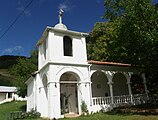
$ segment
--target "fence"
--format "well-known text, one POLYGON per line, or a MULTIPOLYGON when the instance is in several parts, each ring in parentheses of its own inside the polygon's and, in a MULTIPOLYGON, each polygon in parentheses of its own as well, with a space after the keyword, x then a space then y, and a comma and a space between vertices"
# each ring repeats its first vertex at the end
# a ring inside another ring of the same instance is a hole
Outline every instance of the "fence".
POLYGON ((23 119, 24 117, 24 115, 25 113, 21 111, 16 111, 14 112, 10 112, 9 120, 10 120, 23 119))
POLYGON ((10 114, 4 113, 3 116, 0 117, 0 120, 10 120, 23 119, 25 114, 25 112, 19 111, 13 111, 15 112, 10 112, 10 114))

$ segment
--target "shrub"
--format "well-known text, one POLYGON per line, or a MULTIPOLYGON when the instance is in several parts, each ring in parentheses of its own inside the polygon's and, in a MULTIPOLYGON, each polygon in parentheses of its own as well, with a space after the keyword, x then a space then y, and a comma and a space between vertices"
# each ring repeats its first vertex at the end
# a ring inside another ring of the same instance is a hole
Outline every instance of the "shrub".
POLYGON ((35 110, 32 109, 30 112, 24 113, 23 114, 23 118, 28 118, 29 119, 36 118, 40 118, 41 114, 35 110))
POLYGON ((83 115, 88 114, 88 111, 87 106, 84 100, 83 102, 82 100, 81 105, 81 110, 83 115))

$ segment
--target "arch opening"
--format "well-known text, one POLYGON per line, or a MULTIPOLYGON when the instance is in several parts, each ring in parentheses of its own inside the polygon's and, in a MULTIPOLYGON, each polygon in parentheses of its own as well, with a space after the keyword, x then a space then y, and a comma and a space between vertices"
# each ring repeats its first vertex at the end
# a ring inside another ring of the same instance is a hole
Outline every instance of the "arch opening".
POLYGON ((110 96, 109 85, 106 83, 108 83, 108 79, 106 75, 102 72, 101 71, 97 71, 93 73, 91 77, 92 86, 91 84, 92 92, 92 97, 106 97, 110 96))
POLYGON ((63 39, 63 44, 64 52, 64 56, 73 56, 72 51, 72 39, 68 36, 64 36, 63 39))
POLYGON ((129 93, 127 82, 127 80, 124 74, 120 73, 116 73, 113 77, 113 80, 112 80, 114 84, 113 85, 113 95, 115 96, 128 95, 129 93))
POLYGON ((79 80, 79 76, 75 73, 71 72, 65 72, 67 73, 63 73, 60 78, 60 100, 61 114, 70 113, 77 113, 79 112, 78 107, 78 89, 77 84, 79 80))

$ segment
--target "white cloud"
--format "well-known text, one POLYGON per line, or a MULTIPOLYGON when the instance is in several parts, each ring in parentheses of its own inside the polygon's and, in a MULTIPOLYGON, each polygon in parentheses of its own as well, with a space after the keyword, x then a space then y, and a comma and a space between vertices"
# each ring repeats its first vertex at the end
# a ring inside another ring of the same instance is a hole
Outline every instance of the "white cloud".
POLYGON ((12 48, 7 48, 2 51, 2 54, 10 54, 15 52, 19 52, 24 50, 22 46, 16 46, 12 48))
POLYGON ((18 4, 18 7, 16 9, 21 12, 23 11, 25 12, 24 13, 24 15, 29 16, 31 16, 31 11, 30 10, 26 10, 24 11, 24 9, 26 8, 21 4, 20 0, 17 4, 18 4))
POLYGON ((62 9, 67 12, 71 10, 73 6, 69 4, 68 0, 64 2, 59 4, 58 8, 61 9, 62 9))
POLYGON ((12 48, 8 48, 6 49, 2 52, 3 54, 6 53, 12 53, 13 51, 13 49, 12 48))

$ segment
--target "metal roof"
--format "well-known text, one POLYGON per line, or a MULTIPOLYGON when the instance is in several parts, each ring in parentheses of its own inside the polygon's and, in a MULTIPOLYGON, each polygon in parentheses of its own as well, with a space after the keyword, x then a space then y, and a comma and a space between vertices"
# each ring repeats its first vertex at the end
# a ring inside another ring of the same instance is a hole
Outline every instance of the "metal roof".
POLYGON ((92 64, 103 65, 107 65, 118 66, 131 67, 133 65, 129 64, 120 63, 112 62, 105 62, 92 60, 88 60, 88 63, 92 64))
POLYGON ((0 92, 17 92, 17 88, 15 87, 4 86, 0 86, 0 92))

